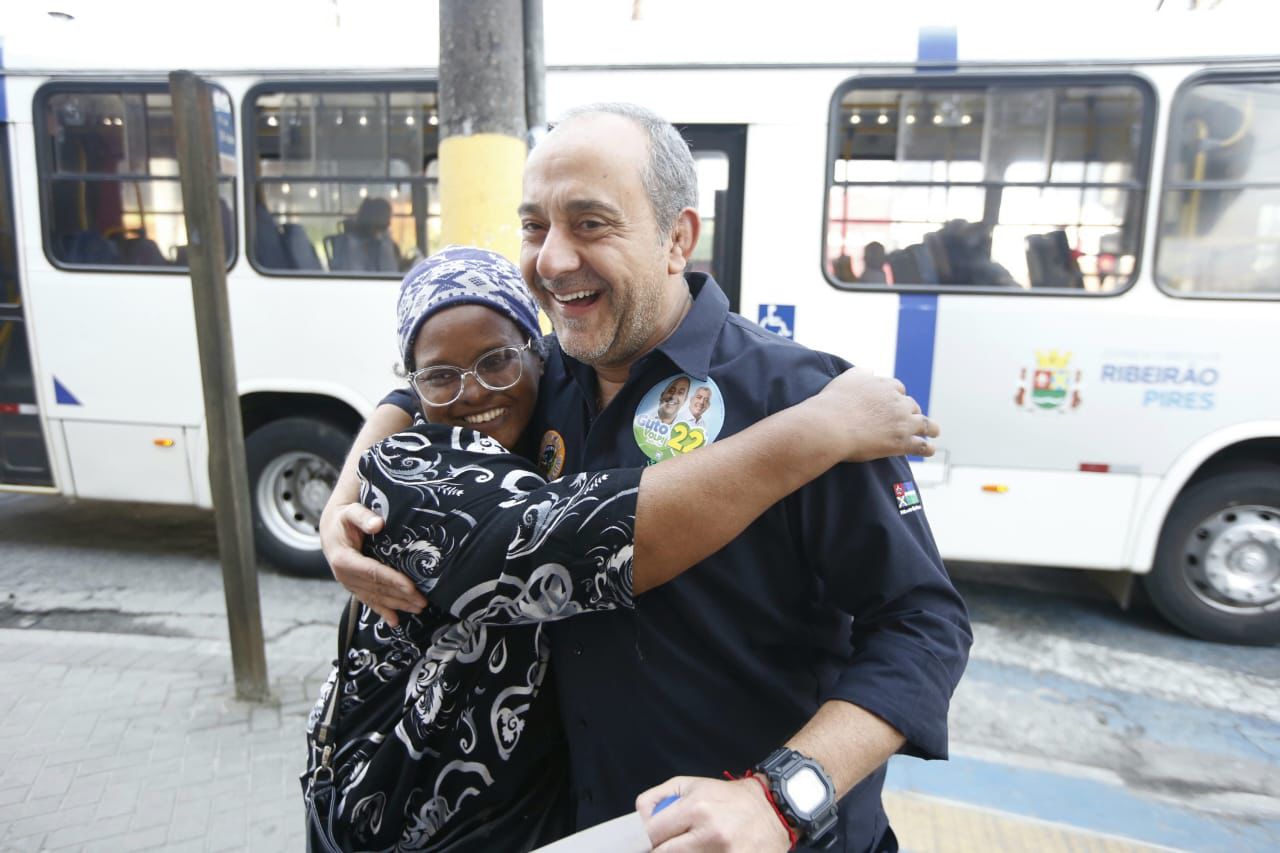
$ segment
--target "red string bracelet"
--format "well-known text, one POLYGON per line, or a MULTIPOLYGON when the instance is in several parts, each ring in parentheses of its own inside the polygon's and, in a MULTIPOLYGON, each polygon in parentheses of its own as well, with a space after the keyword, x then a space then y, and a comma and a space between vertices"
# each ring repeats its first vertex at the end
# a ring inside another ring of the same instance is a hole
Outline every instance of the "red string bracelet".
POLYGON ((725 777, 733 782, 742 779, 753 779, 760 784, 767 801, 786 831, 789 841, 789 849, 794 849, 799 839, 799 835, 787 820, 778 806, 774 795, 765 779, 758 775, 752 770, 748 770, 740 777, 735 777, 728 771, 724 771, 725 777))

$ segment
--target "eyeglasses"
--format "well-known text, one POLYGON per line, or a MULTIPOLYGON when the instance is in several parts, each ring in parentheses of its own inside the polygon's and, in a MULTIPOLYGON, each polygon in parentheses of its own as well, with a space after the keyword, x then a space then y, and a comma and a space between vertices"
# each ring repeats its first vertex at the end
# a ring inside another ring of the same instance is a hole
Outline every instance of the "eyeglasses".
POLYGON ((532 339, 521 346, 505 346, 487 352, 480 356, 469 371, 448 365, 437 365, 425 367, 409 374, 409 382, 425 405, 440 407, 451 405, 462 396, 466 376, 474 376, 481 386, 492 391, 505 390, 515 385, 522 377, 524 360, 522 354, 531 349, 532 339))

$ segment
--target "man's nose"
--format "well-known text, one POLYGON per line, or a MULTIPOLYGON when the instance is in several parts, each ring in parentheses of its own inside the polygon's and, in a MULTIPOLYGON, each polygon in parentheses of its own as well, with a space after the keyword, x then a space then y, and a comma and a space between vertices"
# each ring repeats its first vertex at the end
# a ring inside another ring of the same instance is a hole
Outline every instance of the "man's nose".
POLYGON ((552 280, 577 271, 581 265, 580 257, 571 235, 562 226, 552 225, 548 230, 539 251, 536 264, 536 270, 541 279, 552 280))

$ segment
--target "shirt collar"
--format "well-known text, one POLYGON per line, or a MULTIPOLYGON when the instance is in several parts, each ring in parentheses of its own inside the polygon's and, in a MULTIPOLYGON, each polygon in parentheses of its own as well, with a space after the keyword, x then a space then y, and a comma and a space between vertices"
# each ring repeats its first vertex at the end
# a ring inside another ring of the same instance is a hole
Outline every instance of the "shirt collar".
POLYGON ((705 273, 687 273, 686 282, 693 297, 693 304, 681 323, 669 337, 656 347, 656 351, 663 353, 682 371, 699 380, 707 379, 712 354, 729 311, 728 299, 711 276, 705 273))

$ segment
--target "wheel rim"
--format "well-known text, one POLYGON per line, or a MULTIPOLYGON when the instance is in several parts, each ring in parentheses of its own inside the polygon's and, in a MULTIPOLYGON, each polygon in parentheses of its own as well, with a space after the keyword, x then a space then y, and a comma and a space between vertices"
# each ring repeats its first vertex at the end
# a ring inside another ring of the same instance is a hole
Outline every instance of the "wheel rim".
POLYGON ((318 531, 319 518, 337 480, 338 471, 332 464, 315 454, 300 451, 283 454, 273 459, 263 470, 256 487, 258 512, 267 530, 276 539, 299 550, 318 550, 320 546, 318 531))
POLYGON ((1225 508, 1207 517, 1194 527, 1187 539, 1183 563, 1185 576, 1190 588, 1201 601, 1217 609, 1240 613, 1261 612, 1280 608, 1280 509, 1262 505, 1244 505, 1225 508))

